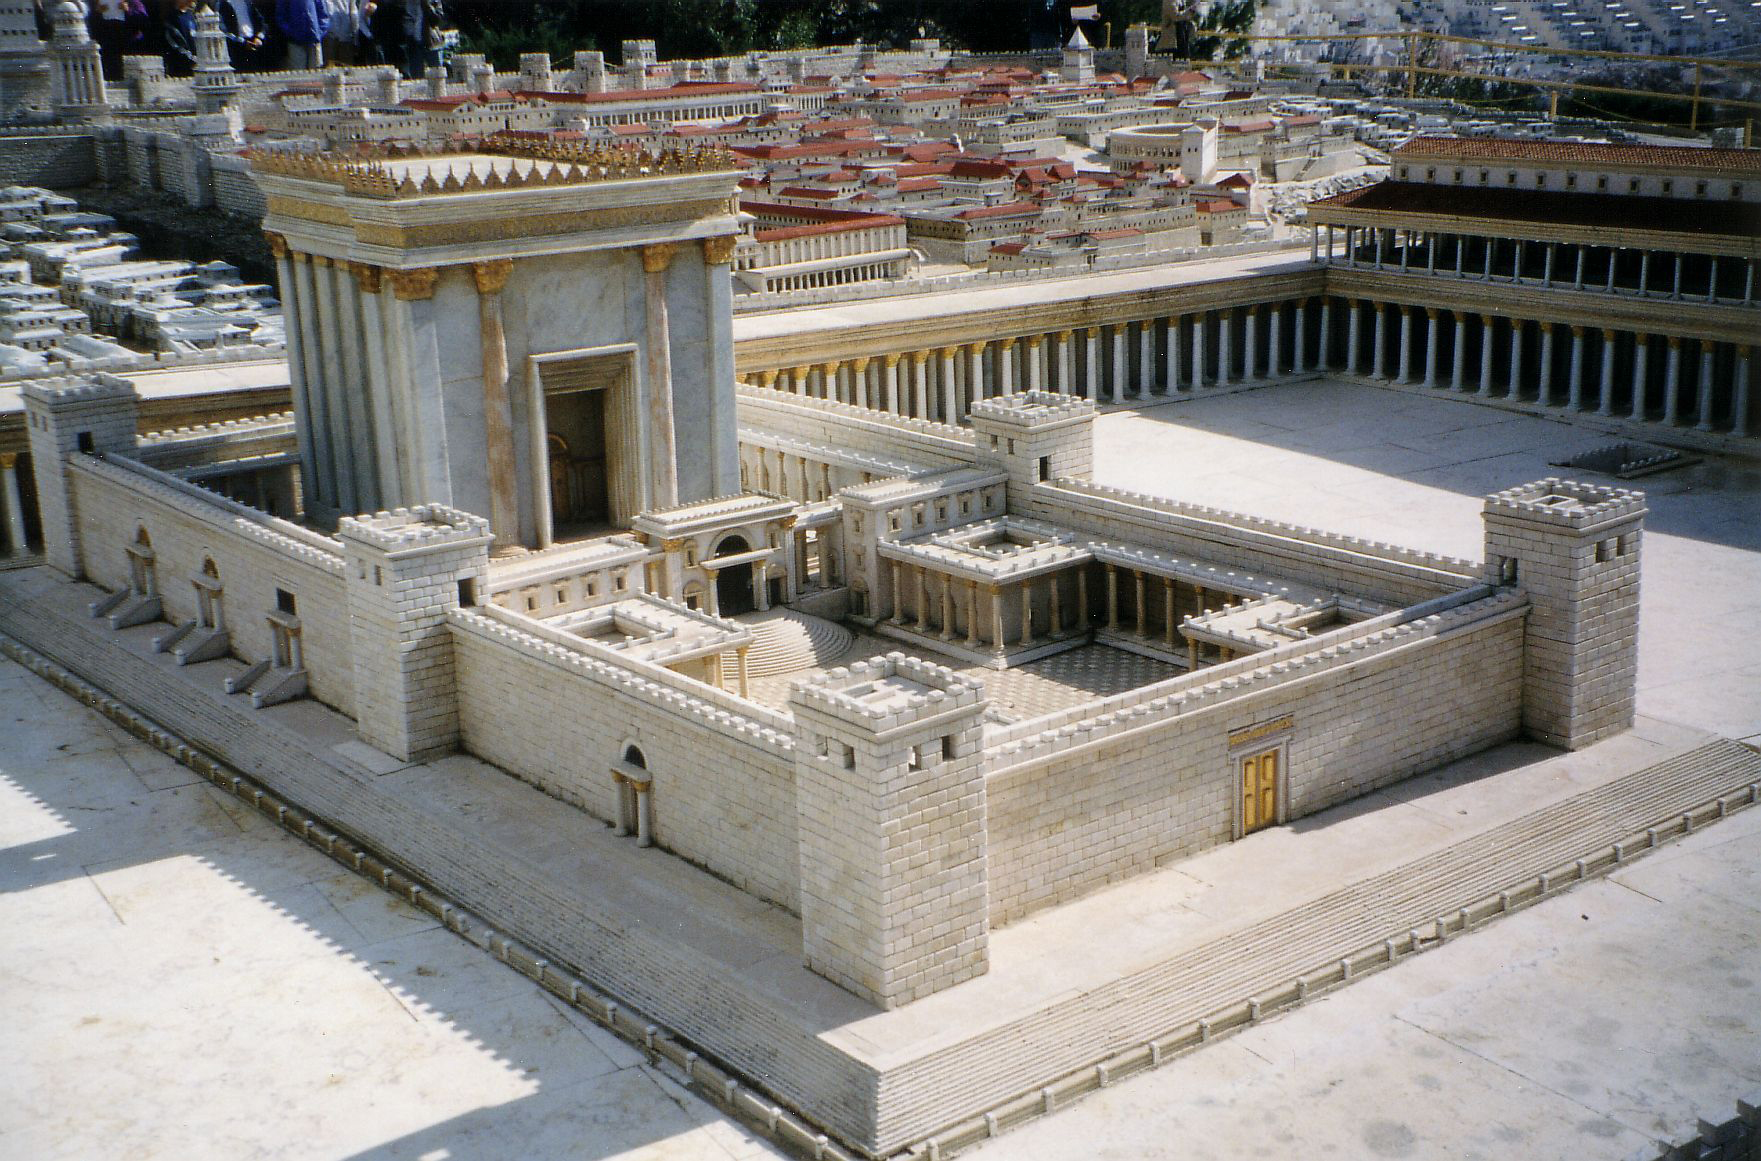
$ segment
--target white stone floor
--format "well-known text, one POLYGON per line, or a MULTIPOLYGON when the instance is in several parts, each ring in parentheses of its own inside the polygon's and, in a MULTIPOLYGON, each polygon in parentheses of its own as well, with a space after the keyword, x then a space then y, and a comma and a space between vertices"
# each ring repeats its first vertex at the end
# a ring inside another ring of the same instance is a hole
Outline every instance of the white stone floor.
MULTIPOLYGON (((359 883, 14 667, 0 667, 0 733, 0 931, 0 1157, 742 1157, 772 1153, 482 953, 359 883)), ((1623 871, 1009 1134, 976 1155, 1004 1159, 1212 1157, 1621 1158, 1761 1093, 1761 811, 1715 826, 1623 871)), ((1463 403, 1342 384, 1307 384, 1104 416, 1098 451, 1109 482, 1477 557, 1479 495, 1552 472, 1545 461, 1607 440, 1589 431, 1463 403)), ((1644 712, 1739 737, 1761 738, 1761 466, 1715 461, 1640 483, 1654 496, 1646 559, 1641 679, 1644 712)))
POLYGON ((220 1159, 271 1158, 453 1159, 498 1157, 710 1161, 782 1156, 644 1063, 642 1055, 420 912, 350 873, 11 662, 0 658, 0 957, 0 1156, 10 1161, 113 1158, 220 1159))

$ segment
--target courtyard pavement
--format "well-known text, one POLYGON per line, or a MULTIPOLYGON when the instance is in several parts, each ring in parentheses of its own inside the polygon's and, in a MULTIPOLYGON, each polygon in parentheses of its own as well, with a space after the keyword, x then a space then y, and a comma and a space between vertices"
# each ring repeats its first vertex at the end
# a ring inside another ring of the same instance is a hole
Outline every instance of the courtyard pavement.
MULTIPOLYGON (((0 685, 0 791, 0 999, 9 1017, 0 1028, 0 1157, 718 1158, 774 1155, 613 1040, 486 955, 342 871, 9 663, 0 685)), ((991 1158, 1527 1157, 1622 1158, 1761 1094, 1761 810, 1701 832, 1640 863, 1011 1133, 977 1152, 991 1158)), ((1552 473, 1546 461, 1607 441, 1592 432, 1461 402, 1340 383, 1312 383, 1103 416, 1097 458, 1105 482, 1477 558, 1480 494, 1552 473)), ((1737 737, 1761 738, 1761 465, 1715 460, 1638 483, 1654 497, 1645 552, 1640 711, 1737 737)))

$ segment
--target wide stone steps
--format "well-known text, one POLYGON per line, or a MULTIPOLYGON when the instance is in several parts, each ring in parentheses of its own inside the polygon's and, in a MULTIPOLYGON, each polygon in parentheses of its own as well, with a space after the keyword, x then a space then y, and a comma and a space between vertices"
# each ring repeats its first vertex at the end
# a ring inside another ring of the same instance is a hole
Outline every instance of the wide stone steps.
MULTIPOLYGON (((1116 1051, 1289 989, 1294 981, 1386 941, 1395 940, 1405 952, 1460 928, 1460 910, 1569 866, 1595 851, 1655 827, 1674 834, 1684 811, 1761 782, 1761 755, 1734 741, 1720 738, 1608 784, 1539 809, 1198 946, 1094 989, 1083 1003, 1060 1013, 1041 1012, 1021 1022, 1020 1036, 997 1028, 977 1038, 992 1043, 946 1054, 945 1059, 963 1061, 969 1075, 976 1053, 1008 1052, 1014 1074, 1036 1071, 1023 1057, 1037 1056, 1030 1045, 1040 1045, 1047 1075, 1056 1073, 1065 1042, 1055 1027, 1068 1023, 1067 1035, 1096 1046, 1110 1041, 1116 1051)), ((930 1063, 911 1083, 927 1096, 961 1085, 961 1075, 930 1063)))
MULTIPOLYGON (((748 650, 747 673, 754 678, 798 672, 831 664, 847 652, 853 641, 853 633, 835 622, 786 609, 773 609, 766 612, 739 617, 738 621, 752 631, 756 640, 748 650)), ((725 671, 732 673, 737 662, 735 653, 724 654, 725 671)))

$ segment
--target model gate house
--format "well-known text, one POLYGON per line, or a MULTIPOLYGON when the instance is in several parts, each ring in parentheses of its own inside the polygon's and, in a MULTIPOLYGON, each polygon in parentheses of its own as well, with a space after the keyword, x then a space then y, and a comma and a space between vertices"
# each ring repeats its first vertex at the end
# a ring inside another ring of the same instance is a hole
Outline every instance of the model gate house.
MULTIPOLYGON (((250 666, 228 685, 256 706, 306 696, 354 719, 360 741, 403 761, 467 752, 585 811, 662 859, 686 860, 796 920, 806 967, 877 1009, 895 1009, 985 974, 992 931, 1105 885, 1302 816, 1520 735, 1575 749, 1627 728, 1632 718, 1643 495, 1558 479, 1520 484, 1486 498, 1484 560, 1453 559, 1101 486, 1091 478, 1096 401, 1023 342, 1019 364, 985 349, 864 351, 818 362, 793 391, 735 380, 730 306, 737 170, 717 151, 639 157, 494 137, 467 151, 358 157, 270 155, 256 161, 286 308, 295 415, 137 437, 134 389, 115 377, 35 382, 23 388, 49 564, 95 586, 93 612, 117 627, 163 621, 160 647, 189 665, 232 655, 250 666), (1101 696, 1028 699, 1033 674, 1074 653, 1142 680, 1101 696)), ((712 1052, 757 1035, 736 999, 706 993, 661 1014, 712 1052)), ((876 1151, 911 1135, 876 1112, 826 1107, 825 1121, 876 1151)), ((779 1095, 813 1105, 816 1063, 785 1046, 767 1076, 779 1095)), ((1311 324, 1295 367, 1325 362, 1328 337, 1311 324)), ((1153 365, 1179 356, 1166 329, 1148 332, 1153 365)))

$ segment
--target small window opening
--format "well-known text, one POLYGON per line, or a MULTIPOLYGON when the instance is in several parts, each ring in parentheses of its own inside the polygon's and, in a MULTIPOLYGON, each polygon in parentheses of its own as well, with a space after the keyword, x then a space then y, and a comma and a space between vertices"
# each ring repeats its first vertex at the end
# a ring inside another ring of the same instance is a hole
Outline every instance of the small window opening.
POLYGON ((1036 481, 1044 481, 1050 478, 1051 468, 1051 457, 1045 456, 1038 459, 1035 477, 1036 481))
POLYGON ((279 611, 290 616, 297 616, 297 602, 294 594, 284 589, 276 588, 276 606, 279 611))
POLYGON ((457 588, 458 602, 461 607, 468 608, 475 607, 477 602, 476 591, 476 578, 467 577, 457 580, 457 588))
POLYGON ((80 452, 86 454, 92 454, 95 450, 95 441, 91 432, 80 432, 77 436, 77 447, 80 452))

